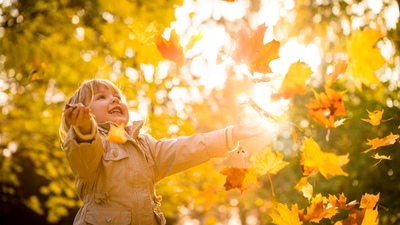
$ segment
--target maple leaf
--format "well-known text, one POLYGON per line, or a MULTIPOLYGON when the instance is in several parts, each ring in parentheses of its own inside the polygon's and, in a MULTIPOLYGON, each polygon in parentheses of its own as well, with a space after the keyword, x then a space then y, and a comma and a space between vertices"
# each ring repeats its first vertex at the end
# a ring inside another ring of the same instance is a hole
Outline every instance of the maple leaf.
POLYGON ((360 204, 360 208, 374 209, 373 208, 377 205, 375 204, 379 201, 380 195, 380 193, 379 193, 376 195, 365 193, 367 194, 363 195, 360 204))
POLYGON ((153 43, 154 36, 157 32, 154 22, 150 23, 149 26, 145 27, 141 22, 137 22, 133 24, 129 26, 128 26, 130 33, 131 38, 136 41, 141 45, 149 45, 153 43))
POLYGON ((361 118, 362 121, 368 122, 374 126, 376 126, 380 124, 382 122, 388 121, 394 118, 391 118, 386 120, 382 120, 381 121, 384 110, 385 109, 380 110, 382 111, 376 110, 373 112, 367 111, 369 115, 368 115, 370 119, 365 119, 361 118))
POLYGON ((379 30, 367 29, 363 31, 355 30, 351 36, 352 37, 346 37, 346 52, 348 53, 349 61, 349 73, 353 78, 355 85, 359 91, 362 91, 362 84, 368 86, 372 84, 380 84, 380 82, 377 78, 373 71, 379 69, 384 65, 386 61, 384 57, 380 54, 380 49, 374 47, 375 43, 383 36, 379 30))
POLYGON ((341 94, 335 91, 326 85, 324 86, 325 92, 321 92, 320 94, 316 94, 316 99, 310 99, 310 103, 305 106, 310 110, 311 116, 321 124, 326 126, 328 128, 335 127, 334 116, 342 115, 345 116, 346 114, 341 94))
POLYGON ((299 212, 297 204, 292 205, 291 209, 290 211, 287 205, 288 204, 277 203, 277 207, 274 209, 278 212, 273 211, 273 212, 269 214, 272 219, 272 223, 274 223, 280 225, 299 225, 303 224, 300 220, 299 216, 299 212))
POLYGON ((171 30, 171 31, 169 40, 167 40, 163 37, 160 35, 155 35, 154 40, 158 49, 162 55, 164 59, 166 59, 170 60, 174 62, 180 67, 183 65, 184 61, 184 56, 183 49, 180 43, 180 36, 176 33, 175 29, 171 30))
POLYGON ((205 190, 200 193, 200 197, 201 195, 205 200, 205 207, 204 205, 205 210, 206 210, 210 209, 213 203, 213 199, 215 194, 215 190, 214 185, 209 185, 205 190))
POLYGON ((341 167, 349 162, 349 154, 338 156, 333 153, 328 153, 322 152, 318 144, 311 138, 306 138, 303 142, 303 151, 302 158, 300 164, 303 170, 303 175, 307 175, 311 173, 315 173, 319 171, 326 179, 328 174, 333 176, 340 175, 348 176, 348 174, 343 171, 341 167))
POLYGON ((373 156, 372 156, 373 158, 378 159, 380 160, 375 164, 373 165, 375 166, 380 163, 383 159, 390 160, 391 160, 391 156, 380 155, 377 153, 373 156))
POLYGON ((271 174, 276 174, 287 165, 288 165, 288 162, 282 161, 283 157, 283 155, 278 151, 275 152, 277 153, 273 153, 270 147, 271 146, 266 146, 263 150, 261 154, 257 152, 253 154, 252 155, 250 159, 253 164, 253 168, 261 175, 268 174, 269 179, 271 184, 271 188, 273 196, 275 196, 273 185, 270 175, 271 174))
POLYGON ((240 64, 245 63, 249 68, 249 70, 252 75, 256 72, 263 73, 271 73, 272 71, 268 64, 273 60, 279 58, 278 54, 280 46, 280 42, 274 40, 264 45, 264 35, 267 28, 264 24, 260 24, 257 28, 253 35, 250 38, 245 28, 240 29, 236 35, 237 38, 236 43, 236 48, 233 53, 232 57, 236 63, 240 64))
POLYGON ((298 182, 294 188, 295 189, 296 189, 303 193, 303 196, 310 200, 312 197, 313 193, 313 189, 312 185, 308 182, 308 177, 302 177, 299 182, 298 182))
POLYGON ((335 63, 333 72, 329 74, 325 77, 325 85, 329 86, 328 87, 332 86, 332 84, 336 81, 338 76, 343 73, 344 73, 347 67, 347 62, 343 60, 339 60, 335 63))
POLYGON ((281 98, 287 99, 292 96, 296 94, 303 95, 307 92, 307 85, 306 87, 305 81, 310 78, 312 73, 311 68, 307 66, 307 67, 303 66, 301 62, 299 60, 298 62, 291 65, 288 72, 285 76, 283 80, 282 84, 278 92, 279 93, 272 94, 271 97, 273 100, 277 100, 281 98))
POLYGON ((361 225, 378 225, 379 223, 378 214, 378 210, 376 209, 372 209, 368 208, 370 209, 366 209, 365 213, 364 218, 361 225))
POLYGON ((333 207, 327 208, 324 203, 328 202, 325 196, 324 198, 321 194, 317 194, 316 197, 312 198, 310 207, 307 207, 307 213, 304 217, 304 221, 309 221, 318 223, 322 218, 330 218, 339 212, 338 211, 337 209, 333 207))
POLYGON ((127 139, 125 136, 124 124, 122 124, 118 126, 111 125, 110 131, 108 132, 108 136, 107 140, 114 143, 124 143, 128 140, 127 139))
POLYGON ((242 194, 244 192, 243 191, 247 189, 250 184, 257 184, 257 178, 255 172, 252 168, 248 169, 243 168, 239 168, 237 166, 233 167, 228 167, 224 168, 219 172, 222 174, 226 176, 226 181, 224 185, 226 191, 227 190, 234 189, 236 188, 240 190, 242 194))
POLYGON ((184 50, 184 54, 185 53, 194 47, 197 42, 203 38, 203 34, 201 32, 200 30, 200 32, 196 34, 191 36, 188 43, 185 46, 183 52, 184 50))
POLYGON ((346 204, 347 199, 344 195, 343 193, 339 195, 339 199, 334 195, 329 195, 329 201, 332 206, 335 207, 347 210, 349 210, 354 207, 354 204, 346 204))
POLYGON ((366 153, 379 147, 390 145, 394 144, 399 137, 399 135, 393 135, 391 132, 391 134, 381 139, 377 138, 370 140, 371 139, 367 139, 368 141, 367 145, 372 145, 372 147, 362 152, 365 153, 366 153))

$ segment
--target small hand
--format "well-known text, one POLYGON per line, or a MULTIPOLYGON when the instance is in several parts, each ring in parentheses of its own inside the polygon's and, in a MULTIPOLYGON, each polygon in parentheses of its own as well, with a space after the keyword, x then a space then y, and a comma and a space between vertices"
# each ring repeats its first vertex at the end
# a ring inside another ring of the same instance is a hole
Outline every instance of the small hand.
POLYGON ((81 103, 77 103, 79 104, 75 104, 67 105, 65 110, 64 111, 64 115, 67 121, 71 124, 77 127, 82 134, 89 134, 91 131, 91 127, 92 125, 90 119, 91 117, 90 112, 90 108, 86 107, 81 103))
POLYGON ((236 143, 238 141, 254 137, 261 135, 262 133, 266 131, 266 127, 261 123, 251 126, 246 126, 241 124, 241 119, 240 115, 238 115, 236 124, 235 125, 233 129, 233 141, 236 143))

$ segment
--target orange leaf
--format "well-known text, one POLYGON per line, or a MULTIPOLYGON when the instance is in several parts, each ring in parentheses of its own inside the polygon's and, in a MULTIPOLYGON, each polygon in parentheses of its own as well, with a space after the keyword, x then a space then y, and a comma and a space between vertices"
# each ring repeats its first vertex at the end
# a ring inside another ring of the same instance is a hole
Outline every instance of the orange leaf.
POLYGON ((335 127, 334 116, 341 115, 347 115, 344 108, 344 104, 342 100, 341 94, 335 91, 326 85, 325 86, 325 94, 323 92, 316 96, 316 99, 310 99, 310 103, 305 106, 310 110, 311 116, 315 119, 320 123, 328 128, 335 127))
POLYGON ((338 210, 334 207, 330 207, 328 208, 324 205, 327 201, 326 197, 324 197, 320 194, 317 195, 317 196, 312 199, 311 206, 307 208, 307 215, 304 215, 304 220, 318 223, 322 218, 330 218, 336 214, 338 213, 338 210))
POLYGON ((326 179, 328 174, 333 176, 340 175, 348 176, 348 174, 343 171, 341 167, 349 162, 348 158, 349 154, 338 156, 333 153, 328 153, 322 152, 318 144, 311 138, 306 138, 303 142, 303 151, 302 158, 300 164, 303 170, 303 175, 307 175, 311 173, 315 173, 319 171, 326 179))
POLYGON ((272 223, 274 223, 280 225, 299 225, 303 224, 300 220, 299 216, 299 212, 297 204, 292 205, 292 207, 290 211, 286 203, 285 204, 277 203, 277 207, 274 209, 278 212, 273 212, 268 215, 270 215, 272 219, 272 223))
POLYGON ((108 132, 108 136, 107 140, 114 143, 125 143, 127 140, 125 136, 124 124, 122 124, 118 126, 111 125, 110 131, 108 132))
POLYGON ((335 82, 337 78, 340 74, 344 73, 347 67, 347 62, 343 60, 338 60, 335 64, 333 72, 327 75, 325 79, 325 85, 329 87, 335 82))
POLYGON ((250 73, 253 74, 254 72, 265 73, 271 73, 272 71, 268 64, 273 60, 279 58, 278 54, 280 46, 280 42, 274 40, 264 45, 264 35, 267 28, 266 24, 262 24, 257 27, 257 29, 250 39, 246 30, 243 28, 236 34, 237 38, 235 51, 233 53, 232 57, 236 63, 240 64, 245 63, 249 68, 250 73))
POLYGON ((157 48, 160 52, 162 54, 163 58, 170 60, 174 62, 180 67, 183 65, 184 61, 184 56, 183 49, 180 43, 180 36, 176 33, 175 29, 171 30, 171 31, 169 40, 167 40, 163 37, 160 35, 156 35, 155 37, 155 41, 157 48))
POLYGON ((380 195, 380 193, 376 194, 378 195, 369 194, 365 193, 367 194, 363 195, 360 204, 360 208, 362 208, 373 209, 378 201, 379 201, 380 195))
POLYGON ((210 209, 213 203, 213 199, 215 194, 215 189, 213 185, 209 185, 206 190, 203 191, 199 194, 205 199, 205 210, 206 210, 210 209))
POLYGON ((379 147, 390 145, 394 144, 399 137, 399 135, 393 135, 392 133, 386 137, 382 138, 383 139, 376 138, 371 140, 367 139, 368 141, 367 145, 372 145, 372 147, 362 152, 365 153, 366 153, 379 147))
POLYGON ((184 50, 184 54, 185 53, 194 47, 197 42, 203 38, 203 34, 201 32, 200 30, 200 32, 196 34, 191 36, 188 43, 185 46, 183 52, 184 50))
POLYGON ((276 100, 282 97, 285 99, 287 99, 292 96, 296 94, 303 95, 307 92, 307 87, 305 83, 306 80, 310 78, 312 73, 313 73, 308 65, 307 67, 303 66, 301 62, 299 60, 298 62, 291 65, 288 72, 285 76, 279 91, 271 96, 272 99, 276 100))
POLYGON ((293 138, 295 144, 299 143, 298 142, 298 136, 293 126, 291 126, 291 131, 290 132, 293 138))
POLYGON ((392 118, 385 120, 381 120, 384 110, 383 108, 382 111, 376 110, 373 112, 367 111, 369 115, 368 115, 370 119, 360 119, 366 122, 368 122, 374 126, 375 126, 379 125, 381 121, 383 122, 393 119, 394 118, 392 118))
POLYGON ((372 84, 380 84, 380 82, 377 78, 373 71, 378 69, 382 67, 386 62, 385 58, 381 54, 380 49, 374 47, 375 43, 383 36, 379 30, 367 29, 362 32, 356 29, 351 36, 346 38, 346 50, 348 54, 349 60, 349 73, 353 78, 355 84, 358 90, 362 91, 362 84, 368 86, 372 84))
POLYGON ((239 168, 235 166, 236 167, 227 167, 221 170, 220 173, 226 176, 226 181, 224 185, 225 189, 225 190, 236 189, 234 188, 240 189, 241 193, 248 188, 249 185, 253 183, 257 185, 257 178, 255 174, 255 171, 252 169, 239 168))
POLYGON ((343 209, 348 210, 354 207, 354 205, 346 204, 346 202, 347 198, 345 197, 343 193, 339 195, 339 199, 334 195, 329 195, 329 200, 330 204, 334 207, 337 207, 343 209))

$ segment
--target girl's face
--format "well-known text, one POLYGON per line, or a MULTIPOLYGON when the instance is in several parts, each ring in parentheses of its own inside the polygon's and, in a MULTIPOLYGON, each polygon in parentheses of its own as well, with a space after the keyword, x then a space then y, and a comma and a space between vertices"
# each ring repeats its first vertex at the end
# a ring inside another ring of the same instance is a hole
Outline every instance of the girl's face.
POLYGON ((103 123, 109 121, 115 122, 119 124, 123 123, 126 126, 129 121, 129 114, 127 106, 122 99, 122 97, 119 92, 116 91, 110 87, 105 86, 101 85, 93 96, 93 100, 90 105, 91 113, 95 115, 95 119, 97 123, 103 123))

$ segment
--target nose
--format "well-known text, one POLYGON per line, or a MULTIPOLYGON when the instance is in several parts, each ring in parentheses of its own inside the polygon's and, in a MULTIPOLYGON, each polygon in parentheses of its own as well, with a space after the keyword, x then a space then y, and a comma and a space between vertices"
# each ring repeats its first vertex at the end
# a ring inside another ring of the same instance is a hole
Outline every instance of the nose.
POLYGON ((113 97, 112 99, 112 103, 119 103, 120 101, 117 97, 113 97))

